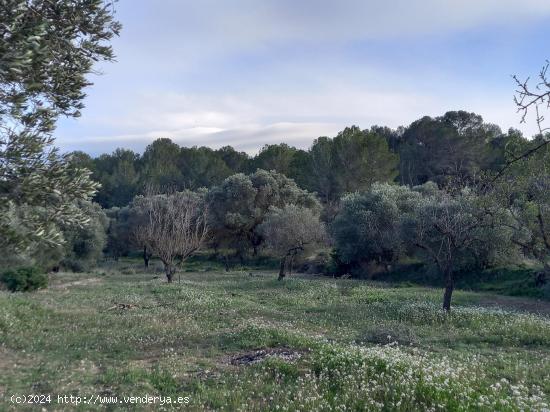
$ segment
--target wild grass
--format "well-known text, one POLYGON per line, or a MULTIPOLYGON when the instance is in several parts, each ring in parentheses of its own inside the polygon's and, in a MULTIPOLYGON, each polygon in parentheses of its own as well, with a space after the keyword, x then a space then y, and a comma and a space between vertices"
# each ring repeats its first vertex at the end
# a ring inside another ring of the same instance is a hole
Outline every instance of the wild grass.
MULTIPOLYGON (((536 275, 543 268, 532 262, 525 262, 518 266, 494 268, 482 270, 466 271, 456 274, 456 286, 464 290, 468 290, 493 293, 511 296, 521 296, 542 299, 550 301, 550 287, 541 287, 536 285, 536 275)), ((423 285, 435 287, 443 287, 445 281, 435 268, 415 262, 398 265, 391 273, 379 273, 376 279, 393 283, 423 285)))
MULTIPOLYGON (((493 297, 500 303, 498 296, 457 291, 454 309, 449 317, 440 310, 441 290, 417 287, 392 287, 359 281, 293 277, 278 283, 275 272, 250 271, 202 271, 182 273, 181 282, 169 285, 152 273, 143 273, 137 264, 122 262, 124 274, 114 267, 87 274, 57 274, 50 289, 28 294, 0 292, 0 389, 5 409, 21 410, 8 402, 6 394, 86 394, 190 396, 190 404, 180 407, 187 410, 286 410, 290 411, 345 410, 544 410, 550 402, 550 318, 532 308, 547 312, 546 303, 523 300, 510 305, 486 307, 493 297), (267 355, 247 364, 233 360, 262 349, 267 355), (520 304, 529 305, 529 312, 515 310, 520 304), (277 354, 282 350, 297 355, 286 358, 277 354), (129 309, 118 309, 117 303, 129 304, 129 309)), ((55 410, 72 410, 77 407, 55 405, 55 410)), ((94 409, 93 405, 79 405, 78 410, 94 409)))

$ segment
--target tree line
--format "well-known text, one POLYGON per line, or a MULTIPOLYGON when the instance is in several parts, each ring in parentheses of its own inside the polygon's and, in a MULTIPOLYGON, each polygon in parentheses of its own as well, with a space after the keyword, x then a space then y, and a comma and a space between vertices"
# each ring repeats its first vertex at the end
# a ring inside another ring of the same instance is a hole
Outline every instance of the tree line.
POLYGON ((257 155, 251 156, 227 146, 215 150, 207 147, 182 147, 166 138, 157 139, 147 147, 142 155, 126 149, 118 149, 110 154, 103 154, 94 158, 83 152, 70 153, 73 163, 92 171, 92 178, 102 185, 93 199, 104 208, 125 206, 148 185, 192 190, 218 185, 227 177, 237 173, 251 173, 259 169, 276 171, 296 181, 300 187, 316 193, 323 204, 337 203, 343 194, 369 188, 373 182, 393 182, 415 186, 430 181, 443 185, 473 182, 479 173, 499 170, 506 163, 510 146, 526 141, 518 130, 511 129, 504 134, 498 126, 484 122, 480 115, 463 111, 454 111, 435 118, 426 116, 405 127, 394 129, 376 126, 363 130, 356 126, 346 128, 334 137, 318 137, 307 151, 283 143, 264 146, 257 155))

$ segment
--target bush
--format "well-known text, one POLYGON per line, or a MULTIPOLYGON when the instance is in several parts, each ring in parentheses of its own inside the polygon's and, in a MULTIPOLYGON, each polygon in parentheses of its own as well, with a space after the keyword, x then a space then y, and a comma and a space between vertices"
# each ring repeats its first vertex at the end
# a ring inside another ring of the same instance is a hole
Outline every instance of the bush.
POLYGON ((63 230, 64 237, 66 241, 64 255, 60 265, 75 272, 83 272, 88 271, 96 265, 98 261, 102 256, 102 252, 106 242, 106 230, 108 226, 108 220, 104 212, 98 204, 89 202, 79 202, 79 208, 88 215, 89 220, 87 224, 82 226, 67 225, 63 230))
POLYGON ((8 270, 0 275, 0 282, 6 285, 7 289, 13 292, 22 291, 31 291, 47 287, 48 279, 46 274, 45 274, 39 269, 35 267, 25 267, 14 270, 8 270))

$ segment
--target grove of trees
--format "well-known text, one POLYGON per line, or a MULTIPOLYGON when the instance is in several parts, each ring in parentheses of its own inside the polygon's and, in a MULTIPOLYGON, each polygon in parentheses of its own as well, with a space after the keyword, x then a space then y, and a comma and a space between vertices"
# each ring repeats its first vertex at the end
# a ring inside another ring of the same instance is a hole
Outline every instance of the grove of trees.
POLYGON ((171 282, 178 267, 194 252, 207 249, 229 269, 232 264, 242 265, 261 254, 279 259, 279 278, 283 279, 295 267, 318 253, 331 253, 330 272, 359 276, 389 273, 403 261, 419 262, 438 271, 445 286, 444 308, 449 311, 456 278, 464 273, 531 260, 540 266, 535 282, 542 287, 547 283, 550 271, 550 153, 546 145, 524 158, 517 158, 546 140, 544 135, 527 140, 515 129, 503 134, 497 126, 484 123, 480 115, 464 112, 449 112, 438 118, 425 117, 397 130, 379 127, 363 130, 355 126, 347 128, 333 138, 323 137, 316 139, 308 150, 296 149, 285 144, 265 146, 256 156, 250 156, 227 146, 217 150, 204 147, 181 147, 168 139, 159 139, 150 144, 142 155, 123 149, 94 158, 78 151, 66 156, 69 167, 78 170, 90 170, 91 184, 100 183, 93 204, 85 199, 74 204, 89 219, 85 226, 59 224, 66 242, 64 247, 42 247, 34 257, 41 265, 83 270, 101 256, 117 259, 132 253, 143 256, 145 267, 153 256, 162 262, 167 280, 171 282), (157 194, 148 194, 153 187, 157 194))
MULTIPOLYGON (((464 112, 449 112, 438 118, 425 117, 397 130, 380 127, 363 130, 355 126, 347 128, 333 138, 323 137, 316 139, 308 150, 296 149, 285 144, 265 146, 256 156, 250 156, 227 146, 217 150, 201 147, 181 147, 168 139, 159 139, 150 144, 142 155, 123 149, 94 158, 82 153, 73 153, 68 156, 73 167, 90 169, 92 178, 102 184, 94 200, 103 207, 102 219, 94 218, 94 232, 105 229, 106 243, 98 239, 94 245, 102 245, 106 256, 114 258, 140 252, 146 266, 153 255, 162 261, 167 279, 171 282, 178 266, 199 249, 208 249, 229 269, 231 264, 243 264, 261 254, 271 255, 279 260, 279 279, 283 278, 303 261, 319 252, 331 253, 334 273, 361 276, 391 271, 404 260, 419 262, 439 272, 445 286, 444 308, 449 311, 456 278, 464 273, 531 260, 540 266, 536 280, 538 286, 546 284, 550 270, 550 155, 547 146, 522 159, 517 156, 541 145, 545 135, 526 140, 516 129, 504 133, 496 126, 484 123, 480 115, 464 112), (158 195, 146 195, 151 187, 157 188, 158 195)), ((76 267, 67 254, 59 263, 69 267, 76 267)), ((82 261, 94 254, 81 252, 82 261)))
POLYGON ((87 270, 103 257, 116 258, 139 251, 146 267, 153 256, 161 261, 169 283, 183 261, 201 249, 209 249, 228 266, 233 257, 243 264, 263 253, 279 259, 279 279, 284 279, 298 261, 330 250, 332 262, 328 272, 358 276, 378 270, 389 272, 404 259, 437 269, 445 286, 443 308, 449 311, 456 279, 467 271, 531 261, 537 268, 536 286, 547 285, 550 269, 550 135, 546 134, 540 109, 549 103, 550 89, 544 66, 537 87, 518 80, 516 103, 524 118, 534 107, 540 132, 532 139, 525 138, 518 130, 501 131, 498 126, 484 122, 479 114, 453 110, 435 118, 425 116, 406 127, 347 127, 334 137, 317 137, 306 151, 283 143, 264 146, 254 157, 233 148, 183 147, 165 137, 153 141, 142 154, 121 148, 94 158, 83 152, 61 154, 54 144, 55 123, 60 116, 78 117, 83 108, 84 88, 90 86, 95 62, 115 59, 109 42, 122 28, 114 19, 112 3, 102 0, 71 1, 9 0, 0 6, 0 179, 0 267, 10 269, 24 266, 51 269, 87 270))
POLYGON ((321 207, 314 194, 299 188, 293 180, 277 172, 258 169, 257 171, 249 175, 239 173, 227 178, 218 186, 211 188, 207 195, 207 200, 211 211, 209 222, 211 229, 215 235, 214 241, 216 247, 231 246, 242 261, 248 252, 252 251, 252 255, 256 256, 265 238, 262 232, 259 228, 272 208, 282 208, 290 204, 320 211, 321 207))

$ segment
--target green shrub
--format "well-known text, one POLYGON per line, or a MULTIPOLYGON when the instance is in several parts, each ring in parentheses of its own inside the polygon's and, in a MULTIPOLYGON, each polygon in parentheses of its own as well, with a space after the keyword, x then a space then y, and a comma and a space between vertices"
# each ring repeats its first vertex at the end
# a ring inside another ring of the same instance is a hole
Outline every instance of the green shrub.
POLYGON ((0 275, 0 282, 6 285, 7 289, 13 292, 22 291, 31 291, 47 287, 48 279, 46 274, 45 274, 39 269, 35 267, 24 267, 21 268, 4 272, 0 275))

